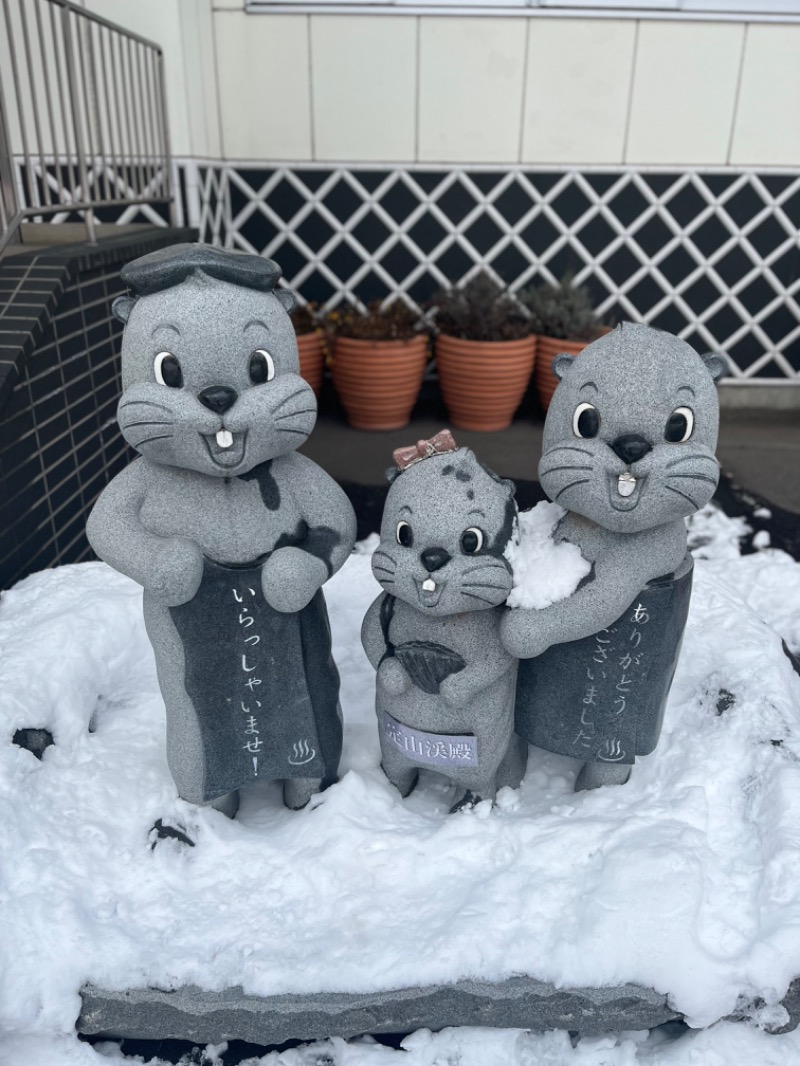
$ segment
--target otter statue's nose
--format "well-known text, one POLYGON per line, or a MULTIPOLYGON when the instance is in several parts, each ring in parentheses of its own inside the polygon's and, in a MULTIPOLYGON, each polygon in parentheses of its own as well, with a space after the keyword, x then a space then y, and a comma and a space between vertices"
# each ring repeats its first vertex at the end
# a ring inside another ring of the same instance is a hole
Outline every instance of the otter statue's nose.
POLYGON ((441 568, 451 559, 451 555, 443 548, 428 548, 420 554, 420 558, 423 565, 428 572, 433 572, 441 568))
POLYGON ((209 409, 219 414, 223 413, 233 406, 239 396, 236 390, 230 387, 222 385, 216 385, 205 388, 198 394, 198 398, 201 403, 209 409))
POLYGON ((652 450, 652 444, 643 437, 636 434, 626 434, 615 439, 610 445, 615 454, 627 464, 635 463, 652 450))

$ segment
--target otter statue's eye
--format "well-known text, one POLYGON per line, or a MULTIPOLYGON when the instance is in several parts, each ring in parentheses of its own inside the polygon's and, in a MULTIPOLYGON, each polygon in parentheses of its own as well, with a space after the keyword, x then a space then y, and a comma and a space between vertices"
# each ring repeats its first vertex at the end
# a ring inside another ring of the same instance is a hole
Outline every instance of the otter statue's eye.
POLYGON ((183 377, 180 362, 175 355, 166 351, 157 354, 154 361, 154 373, 157 382, 171 388, 180 388, 183 384, 183 377))
POLYGON ((396 537, 398 544, 407 547, 411 547, 413 543, 413 532, 411 527, 407 521, 401 521, 397 523, 396 532, 396 537))
POLYGON ((578 437, 587 439, 596 437, 599 431, 600 423, 600 415, 596 408, 591 404, 587 402, 583 402, 577 406, 573 415, 573 419, 572 426, 574 435, 578 437))
POLYGON ((266 350, 258 349, 251 354, 249 364, 249 373, 250 379, 253 384, 263 384, 273 380, 275 373, 275 369, 273 360, 271 356, 266 350))
POLYGON ((477 527, 470 527, 462 533, 460 544, 463 552, 470 554, 474 554, 482 549, 484 542, 484 535, 481 529, 477 527))
POLYGON ((681 407, 674 410, 667 420, 664 434, 665 440, 670 443, 683 443, 691 437, 694 426, 694 415, 691 409, 687 407, 681 407))

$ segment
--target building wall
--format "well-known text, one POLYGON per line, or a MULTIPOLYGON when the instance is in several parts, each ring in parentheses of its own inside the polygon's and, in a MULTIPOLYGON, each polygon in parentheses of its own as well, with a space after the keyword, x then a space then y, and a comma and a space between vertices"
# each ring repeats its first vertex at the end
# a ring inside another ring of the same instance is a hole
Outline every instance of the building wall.
POLYGON ((174 154, 242 161, 546 164, 797 166, 800 154, 800 24, 716 22, 646 19, 343 14, 247 14, 241 0, 85 0, 86 6, 161 43, 165 50, 174 154))
POLYGON ((225 158, 448 163, 794 165, 800 163, 800 121, 786 132, 777 111, 800 113, 800 26, 579 18, 343 15, 251 15, 230 8, 214 11, 225 158), (242 108, 241 99, 263 97, 263 63, 273 74, 281 106, 242 108))
MULTIPOLYGON (((87 7, 163 45, 180 217, 200 230, 201 239, 274 257, 301 298, 331 304, 396 296, 425 305, 437 287, 487 267, 513 290, 570 273, 587 286, 605 320, 634 319, 674 331, 702 350, 726 350, 732 357, 736 380, 800 384, 800 23, 656 17, 387 14, 247 14, 242 0, 82 0, 87 7)), ((156 211, 143 207, 134 217, 160 221, 156 211)))

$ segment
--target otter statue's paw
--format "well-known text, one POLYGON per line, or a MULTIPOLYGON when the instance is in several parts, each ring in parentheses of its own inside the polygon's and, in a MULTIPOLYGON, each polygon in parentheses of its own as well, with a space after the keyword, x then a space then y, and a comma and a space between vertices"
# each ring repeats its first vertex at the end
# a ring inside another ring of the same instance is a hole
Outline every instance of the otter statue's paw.
POLYGON ((155 599, 167 606, 178 606, 188 602, 194 598, 201 584, 203 573, 203 556, 196 544, 187 538, 175 536, 163 539, 154 552, 149 564, 149 570, 145 588, 155 599))
POLYGON ((234 790, 216 799, 209 804, 211 808, 222 813, 228 818, 233 819, 238 811, 240 803, 240 799, 238 790, 234 790))
POLYGON ((542 619, 537 619, 537 612, 533 610, 512 609, 505 612, 500 627, 500 635, 503 646, 510 654, 523 658, 531 658, 541 655, 549 646, 549 644, 542 619))
POLYGON ((411 682, 408 674, 397 659, 393 657, 384 660, 379 667, 377 675, 377 682, 385 691, 394 696, 399 696, 409 689, 411 682))
POLYGON ((590 761, 585 763, 578 775, 575 786, 575 791, 589 790, 610 785, 621 785, 626 783, 630 776, 632 768, 629 764, 613 764, 590 761))
POLYGON ((292 810, 299 810, 307 806, 313 796, 320 792, 322 788, 322 778, 289 778, 284 780, 283 789, 283 801, 285 806, 292 810))
POLYGON ((477 795, 468 789, 451 807, 449 813, 453 814, 466 811, 471 811, 482 801, 482 797, 477 795))
POLYGON ((306 607, 318 590, 329 576, 327 568, 321 560, 298 548, 287 547, 276 550, 263 566, 261 574, 264 597, 272 608, 284 613, 298 612, 306 607))

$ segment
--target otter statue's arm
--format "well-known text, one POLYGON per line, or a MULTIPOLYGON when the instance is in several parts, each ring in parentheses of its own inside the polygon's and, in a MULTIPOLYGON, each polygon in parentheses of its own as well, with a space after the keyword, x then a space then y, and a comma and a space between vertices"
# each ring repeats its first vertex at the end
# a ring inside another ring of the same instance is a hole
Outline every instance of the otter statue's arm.
POLYGON ((412 684, 411 678, 398 659, 393 656, 386 656, 388 647, 381 618, 381 611, 387 600, 387 594, 383 591, 371 604, 363 620, 361 631, 362 645, 372 666, 377 672, 376 683, 394 695, 399 695, 407 690, 412 684))
POLYGON ((267 602, 276 610, 287 613, 302 610, 328 578, 339 570, 352 550, 356 534, 356 519, 351 504, 338 484, 311 460, 295 452, 276 460, 273 468, 281 490, 290 493, 301 514, 301 521, 296 531, 286 531, 278 540, 274 550, 262 568, 262 588, 267 602))
POLYGON ((87 536, 93 549, 101 559, 142 586, 159 601, 168 606, 176 606, 189 601, 195 596, 202 578, 203 560, 199 548, 188 538, 178 536, 162 537, 147 530, 140 520, 140 513, 147 489, 146 461, 137 459, 113 478, 100 495, 87 521, 87 536))
POLYGON ((592 635, 612 625, 628 607, 647 582, 678 569, 687 554, 685 522, 681 519, 634 534, 605 533, 602 545, 593 560, 593 570, 588 580, 567 598, 540 610, 511 609, 506 611, 501 626, 501 642, 510 653, 521 658, 532 658, 541 654, 554 644, 576 641, 592 635))
POLYGON ((361 639, 364 650, 373 668, 378 669, 387 650, 387 644, 380 618, 381 608, 388 595, 382 591, 369 607, 363 620, 361 631, 361 639))

